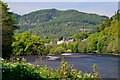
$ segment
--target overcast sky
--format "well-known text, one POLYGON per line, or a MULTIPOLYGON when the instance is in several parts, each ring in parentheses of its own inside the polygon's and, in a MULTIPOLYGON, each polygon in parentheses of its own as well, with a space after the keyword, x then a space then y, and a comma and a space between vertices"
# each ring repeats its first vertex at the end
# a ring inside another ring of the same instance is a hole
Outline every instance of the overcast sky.
POLYGON ((101 15, 105 15, 111 17, 115 12, 118 8, 118 2, 7 2, 8 6, 9 4, 10 11, 11 11, 13 12, 21 15, 26 14, 33 11, 44 9, 48 9, 55 8, 61 10, 74 9, 82 12, 93 13, 101 15))

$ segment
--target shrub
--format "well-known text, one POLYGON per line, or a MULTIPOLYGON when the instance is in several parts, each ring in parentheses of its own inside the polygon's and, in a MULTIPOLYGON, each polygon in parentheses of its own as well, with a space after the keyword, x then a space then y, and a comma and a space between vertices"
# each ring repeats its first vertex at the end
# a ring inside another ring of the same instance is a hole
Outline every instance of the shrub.
POLYGON ((64 52, 66 52, 70 53, 73 52, 69 49, 64 52))
POLYGON ((80 70, 78 73, 77 69, 74 68, 69 65, 66 61, 62 60, 61 64, 58 68, 54 69, 51 68, 46 66, 47 65, 45 65, 41 67, 39 65, 35 66, 29 63, 21 62, 23 61, 19 62, 13 62, 15 63, 11 62, 3 61, 2 62, 0 61, 1 66, 2 64, 2 80, 37 80, 52 79, 50 78, 57 79, 62 79, 69 78, 74 80, 76 79, 93 80, 97 80, 101 79, 99 77, 99 75, 96 69, 96 65, 93 66, 93 73, 88 73, 82 74, 82 73, 80 70))
POLYGON ((60 54, 64 52, 66 50, 64 48, 60 46, 61 47, 57 47, 54 52, 56 54, 60 54))

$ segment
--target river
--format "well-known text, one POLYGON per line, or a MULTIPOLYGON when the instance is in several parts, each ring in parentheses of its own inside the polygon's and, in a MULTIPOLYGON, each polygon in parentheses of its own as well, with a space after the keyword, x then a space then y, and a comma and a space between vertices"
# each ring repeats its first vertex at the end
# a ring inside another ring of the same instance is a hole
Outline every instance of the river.
MULTIPOLYGON (((74 67, 83 72, 83 73, 87 72, 89 72, 87 73, 92 72, 92 65, 95 64, 98 66, 97 69, 97 70, 100 74, 100 77, 103 78, 118 78, 118 62, 120 61, 118 57, 119 56, 109 56, 103 55, 87 54, 82 54, 74 53, 71 55, 63 55, 63 56, 66 62, 67 61, 70 65, 74 64, 74 67)), ((56 56, 46 56, 44 57, 42 62, 36 60, 39 59, 39 56, 31 56, 27 57, 29 56, 23 57, 26 58, 27 62, 31 63, 35 65, 41 65, 39 66, 46 64, 46 65, 52 67, 50 68, 55 68, 59 66, 60 66, 61 62, 61 59, 62 55, 58 55, 56 56), (55 59, 49 59, 52 57, 54 58, 55 57, 55 59)))

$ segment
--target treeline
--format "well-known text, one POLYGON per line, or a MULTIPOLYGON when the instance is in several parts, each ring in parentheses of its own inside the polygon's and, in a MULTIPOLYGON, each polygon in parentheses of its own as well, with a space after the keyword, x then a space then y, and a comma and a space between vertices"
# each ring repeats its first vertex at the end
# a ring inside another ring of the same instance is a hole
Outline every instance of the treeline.
POLYGON ((52 40, 48 37, 41 38, 41 37, 34 34, 32 34, 29 32, 22 32, 24 33, 16 34, 14 36, 14 41, 12 45, 13 49, 13 55, 22 55, 20 56, 25 55, 46 55, 50 54, 53 55, 60 54, 66 52, 71 52, 75 53, 78 52, 80 47, 79 46, 80 41, 85 39, 91 34, 88 32, 84 32, 80 34, 74 35, 69 38, 74 39, 74 41, 72 42, 66 43, 64 42, 61 44, 54 43, 55 41, 52 42, 52 40), (52 43, 51 45, 51 41, 52 43))

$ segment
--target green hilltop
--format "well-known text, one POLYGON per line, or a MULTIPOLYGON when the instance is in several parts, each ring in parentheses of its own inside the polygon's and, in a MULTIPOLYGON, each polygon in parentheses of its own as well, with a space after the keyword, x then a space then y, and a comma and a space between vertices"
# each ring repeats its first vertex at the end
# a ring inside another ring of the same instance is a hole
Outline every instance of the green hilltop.
POLYGON ((35 34, 39 35, 43 37, 44 36, 48 36, 52 38, 56 39, 62 36, 63 37, 68 38, 74 34, 77 33, 79 33, 83 28, 87 30, 92 33, 94 33, 96 31, 96 27, 103 21, 109 17, 103 16, 102 16, 95 14, 86 13, 77 11, 78 10, 63 10, 65 11, 54 9, 42 9, 44 10, 40 10, 32 12, 28 14, 26 14, 22 16, 17 16, 17 24, 21 27, 15 32, 20 33, 26 31, 28 31, 34 34, 35 34))

